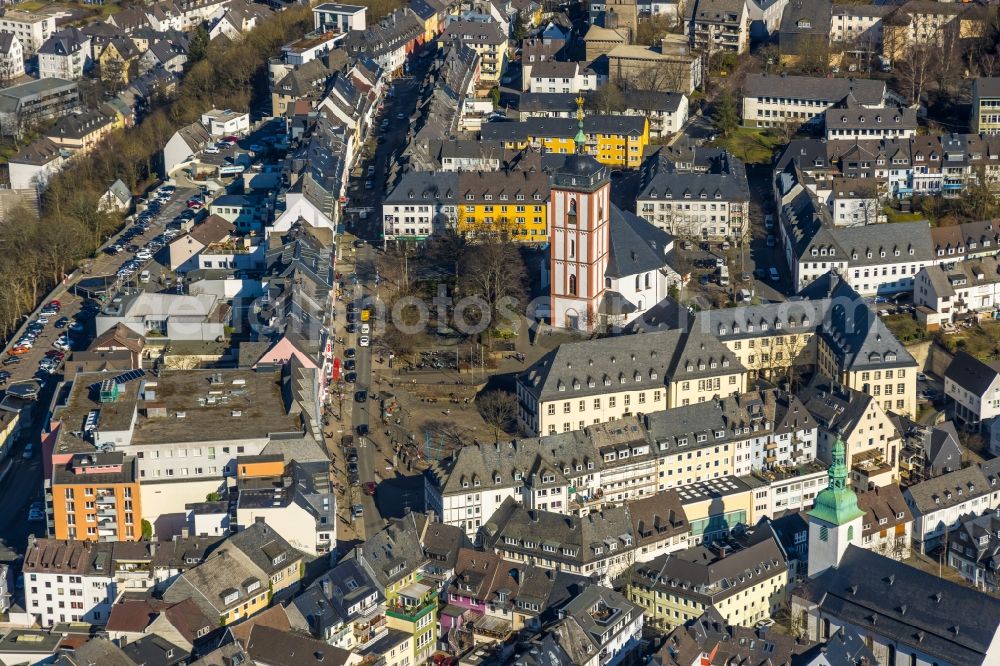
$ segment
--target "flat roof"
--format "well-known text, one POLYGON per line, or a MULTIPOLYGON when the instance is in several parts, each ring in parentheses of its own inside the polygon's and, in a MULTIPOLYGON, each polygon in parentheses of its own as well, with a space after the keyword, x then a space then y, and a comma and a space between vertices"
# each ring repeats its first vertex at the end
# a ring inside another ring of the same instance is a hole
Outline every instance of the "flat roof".
POLYGON ((710 479, 673 489, 678 493, 682 504, 689 504, 694 502, 709 501, 716 498, 748 491, 750 487, 736 476, 726 476, 716 479, 710 479))
POLYGON ((92 451, 95 444, 82 432, 89 416, 96 411, 97 432, 128 428, 128 424, 134 417, 135 421, 131 444, 141 445, 265 438, 274 433, 303 433, 300 414, 288 411, 281 381, 281 368, 272 370, 220 369, 167 370, 156 377, 151 374, 120 384, 116 402, 100 403, 100 381, 116 377, 110 373, 81 373, 76 375, 66 404, 56 409, 56 418, 63 422, 55 447, 56 452, 92 451))
POLYGON ((366 8, 362 6, 333 3, 324 3, 315 7, 312 11, 323 11, 339 13, 352 13, 364 12, 366 8))

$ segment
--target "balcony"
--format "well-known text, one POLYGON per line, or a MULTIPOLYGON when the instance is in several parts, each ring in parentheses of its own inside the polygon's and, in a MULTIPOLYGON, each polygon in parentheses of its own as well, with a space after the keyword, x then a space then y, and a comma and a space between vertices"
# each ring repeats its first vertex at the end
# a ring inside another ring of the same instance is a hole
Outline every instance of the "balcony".
POLYGON ((414 622, 436 608, 436 599, 432 586, 419 582, 415 582, 401 590, 398 597, 391 605, 387 605, 386 616, 410 622, 414 622))

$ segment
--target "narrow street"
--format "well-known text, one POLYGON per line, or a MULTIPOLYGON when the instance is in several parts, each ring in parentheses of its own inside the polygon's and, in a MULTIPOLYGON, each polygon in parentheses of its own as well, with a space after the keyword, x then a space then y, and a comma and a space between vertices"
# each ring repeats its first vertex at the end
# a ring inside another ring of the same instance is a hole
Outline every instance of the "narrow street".
POLYGON ((356 332, 347 333, 348 303, 355 303, 358 310, 378 302, 377 253, 381 250, 382 234, 380 202, 398 174, 399 157, 406 145, 410 122, 419 102, 420 83, 429 63, 429 59, 418 59, 413 67, 413 76, 402 77, 393 82, 391 96, 374 122, 378 140, 373 154, 362 160, 349 186, 351 200, 347 221, 348 231, 365 244, 346 244, 337 269, 343 276, 345 288, 336 309, 337 335, 346 341, 337 351, 343 365, 345 349, 354 349, 356 383, 346 385, 343 406, 350 419, 340 421, 338 437, 353 433, 357 456, 359 486, 349 486, 346 496, 350 499, 342 514, 351 517, 351 530, 358 539, 366 539, 384 527, 385 520, 379 510, 380 493, 394 492, 385 486, 384 479, 394 477, 391 448, 383 432, 378 388, 373 378, 373 348, 379 329, 373 317, 370 333, 362 334, 358 322, 356 332), (366 495, 364 485, 373 481, 377 488, 375 496, 366 495), (354 505, 361 505, 362 517, 354 517, 354 505), (368 436, 359 435, 359 427, 368 428, 368 436), (361 337, 368 337, 369 345, 361 346, 361 337), (363 391, 367 398, 359 400, 363 391))

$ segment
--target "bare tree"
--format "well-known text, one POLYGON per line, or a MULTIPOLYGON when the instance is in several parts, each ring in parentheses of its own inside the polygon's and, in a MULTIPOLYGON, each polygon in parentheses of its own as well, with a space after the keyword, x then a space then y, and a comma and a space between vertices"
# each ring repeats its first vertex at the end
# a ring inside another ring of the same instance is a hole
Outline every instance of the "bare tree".
POLYGON ((480 414, 486 423, 493 430, 494 441, 498 443, 501 432, 509 432, 513 429, 517 414, 517 399, 513 393, 501 390, 492 390, 482 394, 476 402, 480 414))
POLYGON ((464 310, 465 317, 487 323, 486 332, 491 343, 493 328, 502 323, 501 319, 506 310, 519 307, 527 294, 527 271, 523 261, 518 243, 505 233, 484 232, 477 235, 474 243, 468 246, 459 263, 458 289, 461 296, 478 297, 485 306, 487 312, 480 312, 474 304, 464 310))

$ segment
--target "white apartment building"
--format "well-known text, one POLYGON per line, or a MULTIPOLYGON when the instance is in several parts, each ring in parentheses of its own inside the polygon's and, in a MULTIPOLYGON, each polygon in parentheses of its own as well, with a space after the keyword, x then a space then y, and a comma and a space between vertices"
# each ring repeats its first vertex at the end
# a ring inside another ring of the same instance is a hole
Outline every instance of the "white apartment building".
POLYGON ((636 203, 638 215, 662 230, 682 238, 699 240, 724 239, 736 242, 744 238, 750 229, 749 210, 749 188, 743 163, 728 153, 723 153, 704 171, 686 171, 679 169, 675 163, 666 158, 657 157, 644 165, 642 184, 636 203))
POLYGON ((51 35, 55 32, 56 26, 55 16, 8 9, 0 18, 0 31, 13 33, 21 43, 26 57, 34 54, 51 35))
POLYGON ((11 81, 24 75, 25 73, 24 53, 22 43, 15 34, 11 32, 4 32, 0 31, 0 77, 7 81, 11 81))
POLYGON ((959 351, 953 358, 944 375, 944 394, 954 401, 955 419, 972 429, 981 429, 1000 415, 1000 362, 984 362, 963 351, 959 351))
POLYGON ((81 622, 98 625, 106 624, 112 605, 117 596, 117 588, 112 569, 112 543, 106 543, 37 539, 29 542, 23 566, 26 611, 41 627, 52 627, 58 623, 81 622))
POLYGON ((387 194, 382 204, 383 232, 386 241, 421 241, 438 232, 455 227, 457 219, 458 172, 441 173, 412 171, 405 174, 393 190, 387 194))
POLYGON ((462 527, 472 539, 482 525, 509 498, 528 508, 560 513, 587 512, 608 502, 617 504, 648 497, 662 491, 713 479, 806 464, 816 458, 817 424, 794 395, 765 390, 586 427, 583 433, 565 434, 493 444, 464 447, 434 468, 424 488, 428 507, 441 516, 444 523, 462 527))
POLYGON ((569 93, 573 94, 597 90, 597 75, 595 71, 585 67, 585 63, 549 60, 534 64, 531 68, 528 84, 528 93, 569 93))
POLYGON ((76 28, 69 28, 55 33, 41 45, 37 52, 39 78, 58 78, 68 80, 80 80, 91 65, 91 38, 76 28))
POLYGON ((786 125, 814 124, 822 122, 828 109, 841 102, 850 94, 861 107, 883 107, 889 95, 884 81, 865 79, 827 78, 781 75, 749 74, 743 87, 742 112, 743 125, 751 127, 772 127, 786 125))
POLYGON ((978 313, 994 311, 1000 308, 1000 264, 995 257, 986 256, 979 258, 927 266, 920 270, 916 276, 913 300, 915 305, 927 307, 934 312, 926 315, 928 322, 934 326, 955 321, 966 313, 978 313))
POLYGON ((1000 466, 996 458, 986 463, 977 464, 938 476, 907 487, 902 493, 913 516, 913 526, 912 531, 913 545, 923 553, 929 552, 941 544, 946 532, 955 531, 964 517, 971 513, 977 515, 1000 507, 1000 466))

